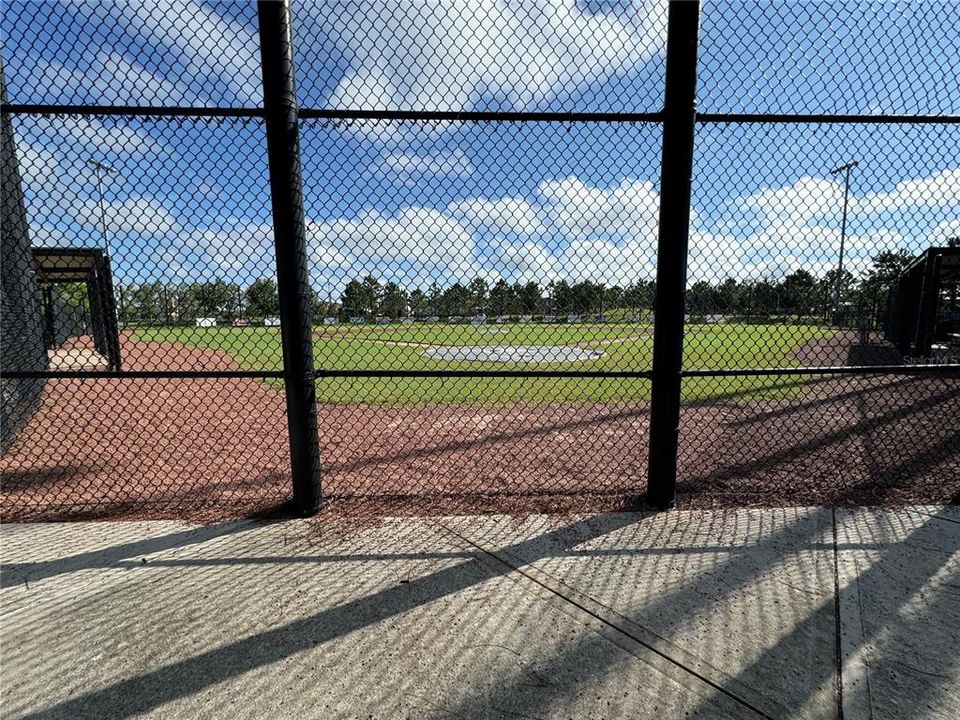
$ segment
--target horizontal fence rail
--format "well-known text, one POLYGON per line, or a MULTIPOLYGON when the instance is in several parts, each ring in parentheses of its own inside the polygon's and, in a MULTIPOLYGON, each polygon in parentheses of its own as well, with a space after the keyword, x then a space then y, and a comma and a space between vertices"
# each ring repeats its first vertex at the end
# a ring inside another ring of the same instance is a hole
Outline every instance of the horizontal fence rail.
MULTIPOLYGON (((303 119, 408 121, 431 122, 576 122, 626 123, 663 122, 663 112, 624 113, 620 112, 447 111, 333 109, 329 108, 299 108, 296 115, 303 119)), ((0 111, 10 114, 40 115, 109 116, 132 117, 141 116, 164 117, 216 117, 263 118, 265 114, 263 108, 214 108, 200 107, 55 105, 35 104, 2 104, 0 111)), ((695 117, 696 123, 727 124, 773 123, 780 124, 960 124, 960 115, 801 114, 745 113, 710 113, 698 112, 695 117)))

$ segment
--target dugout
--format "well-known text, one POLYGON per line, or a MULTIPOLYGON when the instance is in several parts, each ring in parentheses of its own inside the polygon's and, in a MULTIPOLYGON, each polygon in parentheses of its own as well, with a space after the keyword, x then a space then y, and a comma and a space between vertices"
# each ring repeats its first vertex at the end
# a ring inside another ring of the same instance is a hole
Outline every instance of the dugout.
POLYGON ((960 345, 960 305, 957 300, 960 286, 960 247, 931 247, 908 265, 900 274, 895 284, 890 288, 885 336, 903 355, 927 358, 952 354, 960 345))
MULTIPOLYGON (((41 377, 10 377, 11 373, 42 373, 48 369, 49 361, 42 337, 40 300, 34 271, 28 224, 13 128, 8 113, 0 113, 0 455, 7 451, 40 404, 45 382, 41 377)), ((0 102, 7 103, 7 97, 3 74, 3 63, 0 57, 0 102)))
POLYGON ((109 257, 97 248, 52 248, 32 247, 36 281, 40 292, 43 318, 43 334, 46 347, 52 350, 60 347, 68 338, 90 332, 96 352, 106 358, 109 370, 120 371, 121 365, 118 320, 109 257), (57 286, 82 285, 85 289, 82 308, 67 302, 57 286))

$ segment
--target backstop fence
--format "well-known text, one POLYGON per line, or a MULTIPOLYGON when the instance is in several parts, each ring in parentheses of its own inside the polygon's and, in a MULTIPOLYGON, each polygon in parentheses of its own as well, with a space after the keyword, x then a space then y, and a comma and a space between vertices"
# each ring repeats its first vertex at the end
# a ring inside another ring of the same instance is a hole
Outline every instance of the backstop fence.
POLYGON ((398 511, 568 510, 714 505, 951 502, 960 498, 960 313, 955 266, 938 266, 936 284, 916 269, 920 257, 954 258, 960 235, 960 9, 955 3, 538 2, 482 6, 458 2, 253 2, 45 3, 11 0, 3 6, 3 316, 0 383, 4 519, 269 513, 287 501, 307 515, 326 501, 398 511), (99 290, 63 264, 76 254, 96 258, 99 290), (902 335, 925 338, 906 353, 902 335))

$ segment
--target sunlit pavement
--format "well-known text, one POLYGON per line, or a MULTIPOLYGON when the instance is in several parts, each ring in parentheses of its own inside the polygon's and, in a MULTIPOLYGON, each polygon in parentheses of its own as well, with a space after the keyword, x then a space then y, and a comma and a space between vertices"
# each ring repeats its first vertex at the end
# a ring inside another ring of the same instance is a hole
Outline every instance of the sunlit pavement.
POLYGON ((520 518, 485 516, 424 519, 312 519, 194 526, 166 521, 3 526, 2 536, 2 704, 4 717, 153 717, 600 718, 832 718, 939 718, 960 718, 960 507, 903 509, 788 509, 520 518))

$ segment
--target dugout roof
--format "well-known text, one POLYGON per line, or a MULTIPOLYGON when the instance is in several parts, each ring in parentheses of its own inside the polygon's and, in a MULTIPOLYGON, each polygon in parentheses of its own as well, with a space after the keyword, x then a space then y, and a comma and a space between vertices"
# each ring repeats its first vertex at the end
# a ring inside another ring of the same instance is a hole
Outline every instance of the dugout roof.
POLYGON ((32 249, 37 280, 41 283, 59 283, 86 282, 93 271, 100 267, 103 259, 103 251, 98 248, 57 248, 35 247, 32 249))

